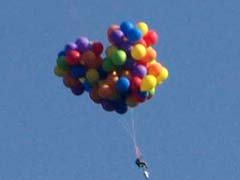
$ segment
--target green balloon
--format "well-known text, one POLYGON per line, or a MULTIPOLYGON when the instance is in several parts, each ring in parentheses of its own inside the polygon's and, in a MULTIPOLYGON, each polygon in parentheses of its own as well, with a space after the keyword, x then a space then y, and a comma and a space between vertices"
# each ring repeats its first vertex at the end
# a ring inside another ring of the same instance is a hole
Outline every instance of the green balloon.
POLYGON ((105 58, 103 62, 103 65, 102 66, 104 71, 109 72, 114 70, 114 65, 112 63, 111 59, 107 58, 105 58))
POLYGON ((154 96, 156 92, 156 88, 154 88, 150 90, 149 93, 151 96, 154 96))
POLYGON ((112 59, 112 63, 117 66, 121 66, 121 65, 125 64, 125 63, 127 59, 127 53, 126 55, 125 51, 121 50, 118 50, 114 52, 111 58, 112 59))
POLYGON ((69 71, 70 69, 70 67, 67 63, 65 56, 61 56, 57 58, 57 64, 59 68, 65 71, 69 71))

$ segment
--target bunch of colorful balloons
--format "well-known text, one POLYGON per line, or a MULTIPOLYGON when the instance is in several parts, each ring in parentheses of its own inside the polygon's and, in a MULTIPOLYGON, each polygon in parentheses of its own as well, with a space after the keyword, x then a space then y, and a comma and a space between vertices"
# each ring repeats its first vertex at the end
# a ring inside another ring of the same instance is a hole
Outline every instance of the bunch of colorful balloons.
POLYGON ((126 21, 121 23, 121 25, 111 25, 107 31, 107 37, 110 43, 110 44, 106 49, 104 59, 102 55, 104 48, 102 43, 97 41, 90 41, 85 37, 81 37, 74 42, 67 44, 64 49, 58 54, 57 65, 55 68, 55 74, 63 78, 63 82, 66 87, 70 88, 73 94, 80 95, 85 91, 89 93, 90 98, 96 103, 101 104, 104 110, 109 111, 115 111, 120 114, 126 113, 129 107, 134 107, 150 99, 154 96, 157 87, 164 82, 168 77, 168 70, 161 64, 157 60, 157 52, 153 47, 157 42, 159 38, 157 32, 149 29, 148 25, 144 22, 140 22, 135 25, 132 22, 126 21))

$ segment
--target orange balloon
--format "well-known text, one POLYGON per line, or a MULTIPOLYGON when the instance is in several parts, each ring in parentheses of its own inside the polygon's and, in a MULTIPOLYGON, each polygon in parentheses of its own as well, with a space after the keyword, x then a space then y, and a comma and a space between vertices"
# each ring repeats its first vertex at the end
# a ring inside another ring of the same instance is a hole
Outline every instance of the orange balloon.
POLYGON ((162 65, 161 64, 156 62, 157 63, 150 64, 148 67, 148 74, 154 75, 156 77, 160 75, 162 70, 162 65))
POLYGON ((147 49, 147 52, 145 56, 142 60, 143 61, 149 62, 154 59, 156 59, 157 55, 157 53, 155 49, 153 47, 149 46, 147 49))
POLYGON ((90 91, 89 95, 92 100, 96 103, 100 103, 101 98, 98 94, 98 86, 96 86, 90 91))
POLYGON ((64 84, 68 87, 76 87, 80 82, 76 79, 72 77, 70 73, 68 73, 63 76, 63 80, 64 84))
POLYGON ((85 66, 89 68, 94 68, 96 67, 98 63, 96 62, 99 61, 95 59, 97 59, 95 54, 93 53, 95 52, 89 51, 88 51, 84 53, 81 58, 81 61, 83 61, 85 66))
POLYGON ((114 30, 116 30, 120 29, 119 25, 112 25, 108 28, 107 33, 108 37, 114 30))
POLYGON ((109 38, 111 34, 114 30, 117 30, 121 28, 117 25, 111 25, 107 31, 107 33, 108 41, 112 44, 114 44, 114 42, 112 42, 110 38, 109 38))
POLYGON ((131 96, 127 98, 126 102, 129 107, 134 107, 138 105, 138 103, 136 99, 137 98, 135 98, 131 96))
POLYGON ((113 95, 113 91, 110 85, 108 84, 104 84, 100 85, 100 86, 98 90, 98 95, 102 98, 108 98, 112 96, 113 95))
POLYGON ((107 79, 108 80, 106 80, 108 84, 112 87, 115 87, 115 85, 119 78, 116 71, 111 72, 108 76, 107 79))

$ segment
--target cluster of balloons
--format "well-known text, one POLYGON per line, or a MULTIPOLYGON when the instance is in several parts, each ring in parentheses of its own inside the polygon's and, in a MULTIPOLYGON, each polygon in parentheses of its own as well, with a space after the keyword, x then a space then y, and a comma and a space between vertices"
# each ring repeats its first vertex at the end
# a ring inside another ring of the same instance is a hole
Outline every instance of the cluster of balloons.
POLYGON ((144 22, 140 22, 135 25, 132 22, 126 21, 121 23, 121 25, 111 25, 107 31, 107 37, 110 43, 110 44, 106 49, 104 59, 102 55, 104 48, 102 43, 97 41, 89 41, 89 39, 85 37, 81 37, 74 42, 67 44, 64 49, 58 54, 57 65, 55 68, 55 74, 63 78, 63 82, 66 87, 70 88, 73 94, 80 95, 85 91, 89 93, 90 98, 96 103, 101 104, 104 110, 109 111, 115 111, 120 114, 126 113, 129 107, 134 107, 152 98, 155 94, 157 86, 163 83, 168 77, 168 69, 157 61, 157 52, 153 47, 157 42, 159 38, 156 31, 149 29, 148 25, 144 22))

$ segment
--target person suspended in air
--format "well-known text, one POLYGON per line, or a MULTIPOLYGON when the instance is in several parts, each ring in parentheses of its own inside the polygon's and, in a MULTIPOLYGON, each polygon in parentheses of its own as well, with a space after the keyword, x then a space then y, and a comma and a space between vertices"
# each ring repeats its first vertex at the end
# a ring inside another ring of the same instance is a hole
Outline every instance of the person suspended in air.
POLYGON ((135 162, 136 165, 143 170, 143 174, 146 180, 150 179, 149 178, 149 173, 147 169, 148 169, 147 163, 145 162, 142 156, 138 158, 137 158, 135 162))
POLYGON ((139 148, 136 146, 135 147, 136 153, 136 157, 137 157, 135 161, 135 164, 139 167, 137 168, 141 168, 143 170, 143 174, 146 180, 149 180, 149 177, 148 166, 145 160, 144 160, 139 148))
POLYGON ((148 168, 147 164, 143 158, 144 157, 140 157, 136 159, 135 163, 139 168, 143 168, 147 169, 148 168))

